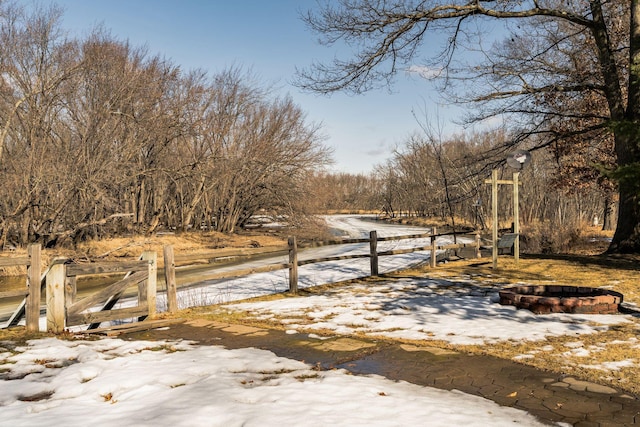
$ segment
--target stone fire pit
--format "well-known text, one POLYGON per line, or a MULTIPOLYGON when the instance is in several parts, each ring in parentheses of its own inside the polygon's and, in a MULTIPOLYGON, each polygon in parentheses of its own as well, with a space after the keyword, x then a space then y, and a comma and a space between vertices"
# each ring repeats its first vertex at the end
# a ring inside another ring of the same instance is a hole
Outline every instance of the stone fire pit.
POLYGON ((553 285, 519 285, 499 290, 500 304, 505 305, 512 305, 518 308, 528 309, 536 314, 557 313, 602 314, 616 314, 624 296, 618 292, 597 288, 553 285))

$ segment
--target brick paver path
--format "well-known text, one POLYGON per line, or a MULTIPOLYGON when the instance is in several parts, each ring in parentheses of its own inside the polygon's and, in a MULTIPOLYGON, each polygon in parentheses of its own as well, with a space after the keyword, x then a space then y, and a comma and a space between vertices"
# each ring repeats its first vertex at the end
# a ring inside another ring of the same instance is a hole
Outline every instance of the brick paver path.
POLYGON ((272 351, 277 355, 302 361, 325 369, 344 368, 356 374, 376 374, 392 379, 449 390, 455 389, 492 400, 501 405, 522 409, 549 423, 561 422, 580 427, 640 426, 640 400, 636 396, 611 388, 489 356, 468 355, 432 347, 422 347, 348 337, 336 337, 320 340, 304 334, 288 334, 283 331, 227 324, 204 320, 194 320, 165 328, 122 335, 126 339, 180 339, 193 340, 205 345, 222 345, 228 348, 253 347, 272 351))

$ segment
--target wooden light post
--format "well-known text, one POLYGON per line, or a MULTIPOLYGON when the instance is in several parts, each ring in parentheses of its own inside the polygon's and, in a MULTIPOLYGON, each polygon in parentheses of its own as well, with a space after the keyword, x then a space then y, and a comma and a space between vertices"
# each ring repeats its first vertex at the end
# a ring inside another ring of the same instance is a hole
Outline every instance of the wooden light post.
POLYGON ((494 168, 491 179, 484 182, 492 185, 492 238, 493 242, 492 247, 492 252, 493 268, 497 269, 498 249, 498 184, 513 185, 513 233, 515 237, 513 241, 514 257, 516 266, 518 265, 519 259, 519 232, 519 178, 520 170, 530 161, 531 157, 529 152, 522 150, 518 150, 507 158, 507 165, 517 170, 513 175, 512 180, 497 180, 498 171, 494 168))

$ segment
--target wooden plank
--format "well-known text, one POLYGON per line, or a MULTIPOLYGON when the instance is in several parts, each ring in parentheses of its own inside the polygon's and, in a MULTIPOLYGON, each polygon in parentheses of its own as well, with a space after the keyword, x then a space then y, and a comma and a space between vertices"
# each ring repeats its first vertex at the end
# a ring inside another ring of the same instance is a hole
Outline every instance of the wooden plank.
POLYGON ((174 313, 178 310, 177 295, 177 284, 175 274, 175 259, 173 246, 167 245, 163 247, 164 268, 167 298, 167 309, 169 313, 174 313))
POLYGON ((380 252, 378 254, 379 256, 383 256, 396 255, 410 253, 420 251, 429 251, 433 248, 430 244, 429 246, 401 249, 391 250, 380 252))
MULTIPOLYGON (((26 297, 19 305, 18 307, 10 317, 7 323, 9 327, 13 326, 17 326, 21 318, 25 316, 26 312, 27 301, 26 297)), ((51 266, 40 276, 39 281, 40 285, 39 294, 42 295, 42 291, 46 286, 46 278, 51 268, 51 266)), ((38 313, 38 323, 39 321, 40 313, 38 313)))
POLYGON ((40 312, 41 292, 41 247, 38 243, 28 246, 28 252, 30 260, 30 264, 27 268, 27 280, 28 296, 25 307, 25 319, 27 331, 34 332, 39 331, 40 312))
POLYGON ((122 292, 127 288, 134 285, 147 278, 147 271, 143 271, 141 272, 137 272, 103 289, 88 297, 78 301, 70 307, 67 307, 67 311, 68 315, 74 315, 107 300, 112 295, 122 292))
POLYGON ((58 259, 54 259, 53 265, 51 265, 46 278, 46 294, 47 316, 47 331, 57 334, 64 332, 65 326, 65 301, 64 290, 66 274, 64 260, 58 259))
POLYGON ((130 318, 134 318, 146 315, 148 312, 148 306, 145 304, 140 306, 109 310, 107 311, 102 311, 79 313, 67 316, 67 326, 77 325, 99 323, 116 320, 130 318))
POLYGON ((501 249, 511 248, 514 244, 519 234, 515 233, 507 233, 502 235, 502 236, 498 241, 497 246, 500 250, 501 249))
POLYGON ((377 235, 377 231, 371 231, 370 234, 370 274, 375 277, 379 275, 378 262, 378 258, 377 243, 378 239, 377 235))
POLYGON ((435 226, 432 230, 434 234, 430 239, 431 246, 430 249, 430 267, 434 269, 437 265, 437 253, 436 255, 437 247, 436 230, 435 226))
POLYGON ((260 267, 250 268, 239 270, 228 271, 217 273, 207 274, 202 276, 202 280, 214 280, 231 278, 249 275, 258 273, 274 271, 289 268, 289 263, 284 263, 280 264, 271 264, 266 266, 260 267))
POLYGON ((299 245, 299 248, 310 248, 328 246, 333 246, 337 245, 350 244, 367 243, 371 240, 368 238, 356 238, 352 239, 338 239, 319 241, 312 242, 299 245))
POLYGON ((174 260, 176 264, 183 264, 200 260, 213 261, 220 258, 237 257, 245 257, 257 255, 286 252, 289 248, 286 246, 270 246, 272 247, 252 248, 229 248, 194 254, 179 254, 174 256, 174 260))
POLYGON ((83 331, 80 333, 85 334, 97 334, 109 336, 115 336, 120 334, 136 332, 163 327, 165 326, 182 323, 186 321, 186 319, 177 318, 179 319, 169 319, 147 320, 140 322, 122 324, 101 328, 83 331))
POLYGON ((298 258, 297 241, 295 236, 293 237, 289 237, 288 241, 289 251, 289 292, 296 294, 298 291, 298 258))
POLYGON ((463 243, 453 244, 438 246, 438 249, 444 249, 442 250, 451 249, 458 249, 462 248, 473 247, 475 248, 477 246, 475 242, 473 243, 463 243))
POLYGON ((147 279, 144 283, 144 298, 141 291, 139 297, 140 298, 139 305, 146 303, 148 310, 147 316, 154 317, 156 313, 157 285, 157 253, 152 251, 145 251, 142 255, 142 259, 148 262, 147 279))
POLYGON ((30 265, 30 258, 27 256, 20 256, 16 257, 0 257, 0 267, 19 266, 26 266, 30 265))
POLYGON ((68 307, 72 306, 75 303, 77 294, 77 276, 67 276, 65 283, 65 306, 68 307))
POLYGON ((96 274, 106 274, 125 273, 131 271, 148 271, 148 261, 138 261, 130 261, 114 263, 102 263, 80 264, 69 264, 67 267, 67 276, 89 275, 96 274))
MULTIPOLYGON (((324 262, 328 262, 341 260, 352 259, 365 258, 369 258, 371 254, 357 254, 355 255, 349 255, 329 257, 320 258, 305 260, 298 261, 299 266, 316 263, 324 262)), ((384 255, 381 251, 378 255, 384 255)))
POLYGON ((25 297, 29 295, 29 291, 26 289, 18 289, 20 290, 4 291, 0 291, 0 299, 5 298, 25 297))

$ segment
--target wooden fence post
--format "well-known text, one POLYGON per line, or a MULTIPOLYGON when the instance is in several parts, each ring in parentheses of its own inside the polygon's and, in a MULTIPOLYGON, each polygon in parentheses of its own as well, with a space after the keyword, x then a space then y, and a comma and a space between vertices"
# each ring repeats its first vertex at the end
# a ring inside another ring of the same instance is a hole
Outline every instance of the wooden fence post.
POLYGON ((41 292, 41 246, 38 244, 33 244, 28 247, 28 254, 31 262, 27 268, 27 286, 29 294, 27 298, 25 315, 26 319, 26 327, 28 331, 33 332, 39 331, 40 308, 41 292))
POLYGON ((55 258, 46 276, 46 281, 47 331, 58 334, 64 332, 66 316, 64 289, 65 290, 66 267, 64 263, 65 259, 55 258))
POLYGON ((476 258, 480 258, 482 257, 481 252, 481 238, 480 234, 476 234, 476 258))
POLYGON ((374 231, 370 231, 370 264, 371 276, 379 276, 378 264, 377 243, 377 231, 373 230, 374 231))
POLYGON ((298 267, 297 244, 296 238, 297 237, 293 236, 288 238, 289 254, 289 292, 296 294, 298 291, 298 267))
POLYGON ((175 273, 175 266, 174 251, 172 245, 165 245, 163 249, 165 276, 167 304, 167 309, 169 313, 174 313, 178 310, 177 297, 177 289, 175 273))
MULTIPOLYGON (((148 306, 148 317, 151 318, 155 317, 156 313, 156 304, 157 282, 157 252, 145 251, 142 255, 142 259, 148 261, 148 279, 146 282, 146 302, 148 306)), ((141 303, 144 301, 138 301, 141 303)))
POLYGON ((431 247, 430 266, 433 268, 437 267, 436 266, 437 261, 436 252, 437 248, 436 241, 436 236, 437 232, 435 226, 432 230, 431 241, 431 247))

